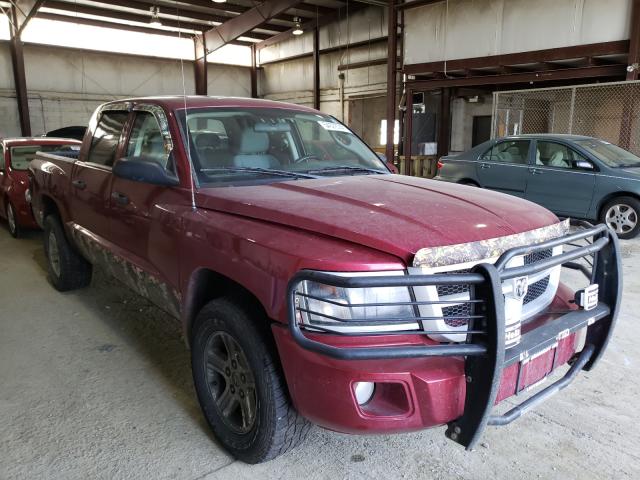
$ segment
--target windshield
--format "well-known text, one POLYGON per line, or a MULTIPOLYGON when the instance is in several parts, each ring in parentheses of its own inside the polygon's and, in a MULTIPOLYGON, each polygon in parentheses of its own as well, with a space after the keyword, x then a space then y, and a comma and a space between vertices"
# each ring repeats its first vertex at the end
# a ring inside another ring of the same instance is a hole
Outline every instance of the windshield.
POLYGON ((602 140, 591 139, 587 140, 578 140, 576 143, 591 153, 608 166, 613 168, 634 167, 640 167, 640 158, 624 149, 608 142, 602 140))
POLYGON ((26 171, 28 168, 30 161, 34 159, 37 152, 64 152, 79 151, 81 145, 57 144, 48 144, 46 145, 36 145, 13 147, 10 150, 10 165, 13 170, 26 171))
MULTIPOLYGON (((199 184, 206 185, 245 181, 309 178, 322 176, 390 173, 385 165, 370 148, 346 127, 330 116, 283 109, 249 108, 209 108, 188 110, 186 121, 191 155, 199 184)), ((184 109, 178 113, 181 126, 185 126, 184 109)))

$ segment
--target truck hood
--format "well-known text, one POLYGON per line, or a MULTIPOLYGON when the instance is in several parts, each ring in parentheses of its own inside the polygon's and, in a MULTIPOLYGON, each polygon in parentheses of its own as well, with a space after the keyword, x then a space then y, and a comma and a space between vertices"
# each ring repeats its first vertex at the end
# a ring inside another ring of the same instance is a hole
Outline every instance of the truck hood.
POLYGON ((223 187, 200 189, 195 198, 199 207, 247 217, 332 237, 367 246, 396 256, 408 263, 419 249, 485 240, 528 231, 558 222, 557 217, 544 208, 519 198, 477 188, 407 176, 393 175, 361 175, 278 182, 266 185, 223 187))

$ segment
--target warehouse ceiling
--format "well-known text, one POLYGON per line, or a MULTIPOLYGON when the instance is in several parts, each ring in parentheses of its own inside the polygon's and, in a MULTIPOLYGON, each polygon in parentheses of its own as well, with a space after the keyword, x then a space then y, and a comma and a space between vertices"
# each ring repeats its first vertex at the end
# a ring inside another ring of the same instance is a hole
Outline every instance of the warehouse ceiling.
POLYGON ((262 46, 286 39, 297 29, 308 30, 343 18, 368 5, 386 6, 387 2, 383 0, 315 0, 311 2, 288 0, 271 0, 260 2, 249 0, 185 0, 181 1, 161 0, 113 0, 109 1, 79 0, 10 0, 15 7, 19 26, 32 18, 38 18, 175 36, 181 36, 201 34, 205 36, 208 53, 228 44, 262 46))

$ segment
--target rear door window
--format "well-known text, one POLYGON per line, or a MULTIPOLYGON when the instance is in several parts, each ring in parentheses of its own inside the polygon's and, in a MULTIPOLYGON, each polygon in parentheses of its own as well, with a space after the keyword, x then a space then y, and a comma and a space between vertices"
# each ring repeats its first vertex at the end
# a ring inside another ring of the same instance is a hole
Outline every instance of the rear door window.
POLYGON ((526 140, 514 140, 512 141, 506 141, 498 143, 488 150, 481 156, 480 160, 511 164, 527 164, 530 144, 530 141, 526 140))
POLYGON ((87 161, 93 163, 110 167, 113 165, 117 148, 123 129, 125 123, 129 114, 125 111, 104 111, 101 116, 93 136, 87 161))

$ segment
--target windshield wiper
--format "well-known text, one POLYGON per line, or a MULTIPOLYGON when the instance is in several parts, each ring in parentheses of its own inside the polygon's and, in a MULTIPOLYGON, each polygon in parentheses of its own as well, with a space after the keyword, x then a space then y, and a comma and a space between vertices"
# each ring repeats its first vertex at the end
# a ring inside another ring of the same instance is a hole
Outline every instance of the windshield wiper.
POLYGON ((318 178, 317 176, 306 173, 264 168, 256 167, 221 167, 217 168, 208 168, 200 169, 200 171, 205 173, 226 172, 242 172, 264 174, 276 176, 281 176, 293 178, 318 178))
POLYGON ((343 171, 348 172, 361 172, 377 174, 385 174, 390 172, 371 168, 355 166, 332 166, 330 167, 324 167, 326 168, 308 170, 305 172, 310 173, 320 173, 339 172, 343 171))
POLYGON ((617 169, 618 168, 638 168, 640 167, 640 163, 636 163, 632 164, 626 164, 618 165, 617 169))

